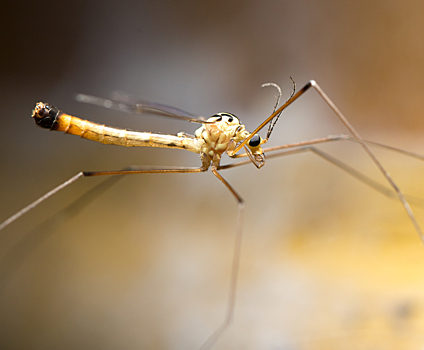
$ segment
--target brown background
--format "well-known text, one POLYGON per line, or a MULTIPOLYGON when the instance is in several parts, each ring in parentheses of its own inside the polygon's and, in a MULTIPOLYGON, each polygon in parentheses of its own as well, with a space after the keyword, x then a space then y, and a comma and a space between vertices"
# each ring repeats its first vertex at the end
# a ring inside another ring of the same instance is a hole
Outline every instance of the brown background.
MULTIPOLYGON (((424 101, 424 6, 422 1, 357 1, 353 2, 257 1, 121 1, 16 2, 1 4, 0 98, 1 104, 0 153, 0 220, 6 218, 80 170, 110 170, 133 164, 198 166, 197 156, 180 151, 110 147, 37 128, 29 117, 35 101, 48 101, 73 114, 107 124, 160 133, 194 132, 195 125, 155 118, 129 116, 74 102, 75 93, 81 92, 106 97, 114 89, 207 116, 219 111, 234 112, 250 131, 272 111, 275 91, 259 88, 262 83, 271 81, 282 84, 284 99, 290 94, 292 76, 300 87, 315 78, 365 138, 423 153, 424 101)), ((1 349, 198 349, 222 320, 225 309, 237 205, 229 193, 210 173, 197 175, 168 175, 128 176, 95 197, 61 211, 102 181, 98 179, 81 180, 0 233, 0 339, 1 349)), ((258 172, 252 165, 223 173, 246 200, 244 239, 235 320, 214 349, 418 349, 424 345, 424 249, 399 202, 387 199, 317 157, 308 154, 271 160, 258 172)), ((313 91, 302 98, 283 115, 270 142, 274 145, 338 133, 346 130, 313 91)), ((375 151, 406 193, 423 198, 423 163, 384 151, 375 151)), ((384 184, 384 180, 358 146, 341 143, 322 148, 384 184)), ((416 208, 418 219, 424 224, 422 209, 416 208)))

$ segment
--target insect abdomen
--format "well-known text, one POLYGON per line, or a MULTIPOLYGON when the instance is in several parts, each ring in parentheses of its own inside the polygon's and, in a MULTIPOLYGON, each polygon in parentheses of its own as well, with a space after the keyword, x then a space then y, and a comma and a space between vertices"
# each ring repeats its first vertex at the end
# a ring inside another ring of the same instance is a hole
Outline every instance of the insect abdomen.
POLYGON ((107 126, 85 120, 69 115, 50 105, 39 101, 34 109, 32 116, 36 121, 37 125, 52 130, 60 131, 105 144, 118 145, 128 147, 157 147, 168 148, 185 149, 199 154, 202 140, 171 135, 165 135, 134 131, 107 126))

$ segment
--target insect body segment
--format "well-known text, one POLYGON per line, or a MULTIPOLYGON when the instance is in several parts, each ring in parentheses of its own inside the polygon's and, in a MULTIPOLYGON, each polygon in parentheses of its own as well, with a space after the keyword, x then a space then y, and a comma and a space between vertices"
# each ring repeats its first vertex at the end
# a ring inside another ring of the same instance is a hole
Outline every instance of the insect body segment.
POLYGON ((55 131, 57 125, 57 121, 58 117, 61 112, 58 108, 49 105, 42 102, 38 102, 32 112, 32 118, 35 118, 36 124, 43 128, 47 128, 55 131))
POLYGON ((145 147, 155 147, 183 149, 196 153, 200 153, 201 147, 204 141, 198 138, 180 137, 173 135, 165 135, 145 132, 131 131, 125 129, 110 127, 78 118, 62 112, 58 109, 46 103, 38 102, 33 111, 32 116, 36 121, 39 126, 53 130, 62 131, 66 133, 80 136, 84 138, 105 144, 118 145, 128 147, 134 147, 138 146, 145 147))
POLYGON ((218 167, 222 154, 234 150, 237 144, 247 138, 250 134, 240 122, 236 116, 230 113, 220 112, 208 119, 208 123, 197 129, 195 133, 195 137, 204 140, 205 142, 202 147, 202 153, 211 161, 214 166, 218 167))
MULTIPOLYGON (((233 151, 239 143, 251 135, 234 114, 221 112, 211 117, 201 127, 197 129, 194 136, 182 133, 175 135, 167 135, 135 131, 107 126, 78 118, 62 112, 57 108, 46 103, 38 102, 33 111, 32 116, 39 126, 52 130, 61 131, 105 144, 118 145, 128 147, 154 147, 184 149, 201 155, 203 166, 206 170, 211 164, 218 168, 223 153, 233 151)), ((259 162, 264 162, 263 153, 260 146, 263 140, 256 134, 245 147, 249 156, 256 165, 254 158, 260 157, 259 162)))

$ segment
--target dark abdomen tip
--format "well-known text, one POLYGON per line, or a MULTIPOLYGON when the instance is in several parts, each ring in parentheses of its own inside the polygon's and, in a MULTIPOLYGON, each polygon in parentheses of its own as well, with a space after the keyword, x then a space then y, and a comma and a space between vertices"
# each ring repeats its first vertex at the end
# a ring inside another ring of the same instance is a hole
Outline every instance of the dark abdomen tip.
POLYGON ((49 129, 54 130, 57 123, 57 118, 60 112, 60 111, 57 107, 51 106, 48 103, 38 102, 32 112, 32 116, 35 120, 37 125, 41 127, 49 129))

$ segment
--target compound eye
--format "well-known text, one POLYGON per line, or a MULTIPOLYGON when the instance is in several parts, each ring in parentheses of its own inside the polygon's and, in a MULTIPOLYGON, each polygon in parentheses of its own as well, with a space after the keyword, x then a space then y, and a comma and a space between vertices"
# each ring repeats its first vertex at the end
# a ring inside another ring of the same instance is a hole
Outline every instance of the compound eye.
POLYGON ((261 137, 257 134, 255 134, 249 141, 249 146, 252 147, 256 147, 260 145, 261 143, 261 137))

